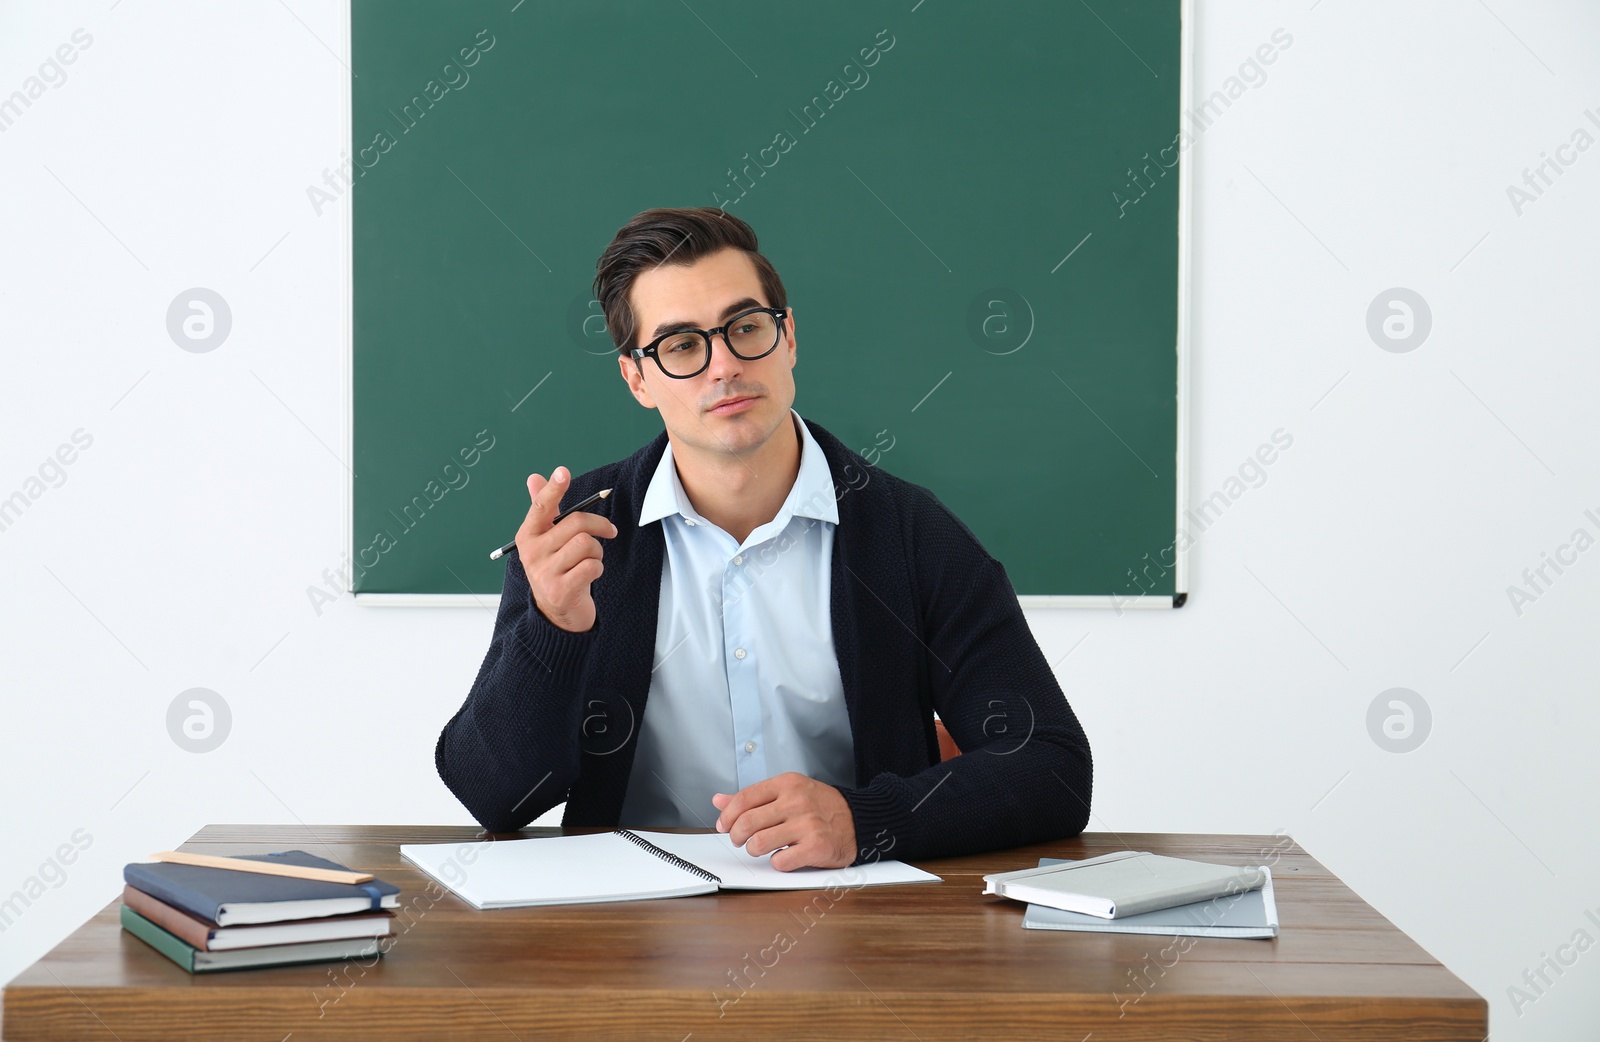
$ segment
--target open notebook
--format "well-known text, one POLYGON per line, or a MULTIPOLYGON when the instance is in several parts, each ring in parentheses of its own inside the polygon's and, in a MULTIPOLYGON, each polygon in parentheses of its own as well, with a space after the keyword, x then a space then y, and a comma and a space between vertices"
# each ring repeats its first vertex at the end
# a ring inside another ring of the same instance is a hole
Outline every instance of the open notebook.
POLYGON ((521 906, 606 902, 688 896, 726 889, 797 890, 940 881, 940 877, 894 860, 834 869, 811 868, 785 872, 772 867, 766 855, 754 856, 733 844, 729 834, 683 834, 619 829, 609 833, 504 841, 400 845, 401 856, 479 910, 521 906))

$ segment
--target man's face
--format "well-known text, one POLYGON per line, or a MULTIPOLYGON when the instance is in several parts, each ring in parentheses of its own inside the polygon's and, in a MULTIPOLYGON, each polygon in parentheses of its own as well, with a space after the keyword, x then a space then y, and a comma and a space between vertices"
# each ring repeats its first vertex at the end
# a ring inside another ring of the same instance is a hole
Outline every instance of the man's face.
MULTIPOLYGON (((714 337, 710 367, 688 380, 668 377, 652 358, 619 357, 620 370, 636 399, 644 406, 658 409, 675 446, 686 446, 713 455, 746 455, 759 449, 789 418, 795 392, 792 371, 797 356, 792 315, 784 321, 778 348, 764 358, 749 362, 734 356, 720 334, 714 337), (718 406, 735 398, 751 399, 730 408, 718 406)), ((768 306, 753 261, 740 249, 728 248, 687 265, 665 264, 640 274, 630 295, 638 326, 633 347, 647 346, 667 329, 685 326, 708 330, 725 324, 729 307, 768 306)))

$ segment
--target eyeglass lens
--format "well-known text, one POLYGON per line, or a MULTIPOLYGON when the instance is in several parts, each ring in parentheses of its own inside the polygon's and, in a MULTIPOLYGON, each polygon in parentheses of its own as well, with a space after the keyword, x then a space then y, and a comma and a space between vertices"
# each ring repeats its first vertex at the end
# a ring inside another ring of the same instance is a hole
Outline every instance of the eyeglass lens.
MULTIPOLYGON (((736 317, 727 324, 726 335, 735 355, 748 359, 759 357, 772 349, 778 341, 778 328, 776 319, 770 313, 754 311, 736 317)), ((709 360, 710 344, 698 331, 683 331, 669 336, 658 344, 657 357, 665 370, 671 374, 685 376, 692 375, 701 370, 709 360)))

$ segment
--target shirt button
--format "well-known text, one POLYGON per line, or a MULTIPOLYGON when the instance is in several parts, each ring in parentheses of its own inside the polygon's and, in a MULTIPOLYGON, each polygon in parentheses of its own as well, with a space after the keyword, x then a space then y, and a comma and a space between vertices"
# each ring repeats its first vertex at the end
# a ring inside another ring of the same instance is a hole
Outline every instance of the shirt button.
POLYGON ((685 523, 690 526, 694 526, 698 523, 693 519, 685 518, 685 523))
POLYGON ((746 656, 746 651, 742 648, 737 648, 734 653, 736 658, 743 660, 746 656))
POLYGON ((756 743, 753 741, 747 741, 744 746, 745 751, 748 753, 754 751, 756 747, 756 743))
POLYGON ((742 555, 736 555, 732 560, 733 565, 741 565, 743 560, 742 555))

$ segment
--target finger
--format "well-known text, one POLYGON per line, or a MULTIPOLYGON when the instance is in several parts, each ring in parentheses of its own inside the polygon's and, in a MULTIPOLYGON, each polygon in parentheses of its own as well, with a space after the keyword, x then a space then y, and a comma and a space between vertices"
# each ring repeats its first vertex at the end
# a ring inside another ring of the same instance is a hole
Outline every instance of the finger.
POLYGON ((550 523, 559 511, 559 504, 570 483, 570 472, 563 466, 555 468, 548 482, 536 491, 533 487, 533 477, 529 481, 532 506, 530 512, 530 517, 537 517, 540 528, 548 528, 550 523))
POLYGON ((782 843, 772 843, 753 850, 750 844, 754 837, 785 825, 785 812, 775 803, 767 803, 744 812, 732 823, 728 834, 735 846, 744 846, 747 852, 753 855, 769 853, 782 843))
POLYGON ((798 843, 792 843, 772 853, 768 860, 771 867, 779 871, 788 872, 799 869, 817 867, 831 867, 819 853, 820 847, 813 841, 803 841, 798 843))
POLYGON ((603 562, 598 558, 586 558, 571 569, 555 578, 555 589, 564 596, 569 596, 580 588, 585 588, 601 577, 604 571, 603 562))
POLYGON ((603 515, 582 511, 569 515, 549 530, 558 534, 565 533, 568 538, 580 532, 586 532, 597 538, 614 538, 618 531, 614 523, 603 515))
POLYGON ((773 854, 785 847, 791 848, 804 845, 810 837, 805 834, 805 830, 796 822, 780 820, 768 827, 756 831, 744 843, 744 850, 753 856, 773 854))
POLYGON ((769 802, 776 797, 776 788, 773 784, 774 779, 767 779, 746 787, 733 795, 729 802, 725 804, 716 823, 717 831, 726 833, 740 814, 753 807, 769 802))
POLYGON ((592 558, 598 560, 603 559, 603 549, 598 540, 586 533, 579 533, 564 544, 550 556, 548 566, 551 575, 562 576, 585 560, 592 558))
POLYGON ((530 496, 530 506, 522 523, 519 527, 518 536, 537 534, 539 530, 538 521, 538 496, 540 492, 546 485, 547 481, 542 475, 532 474, 527 479, 526 485, 530 496))

